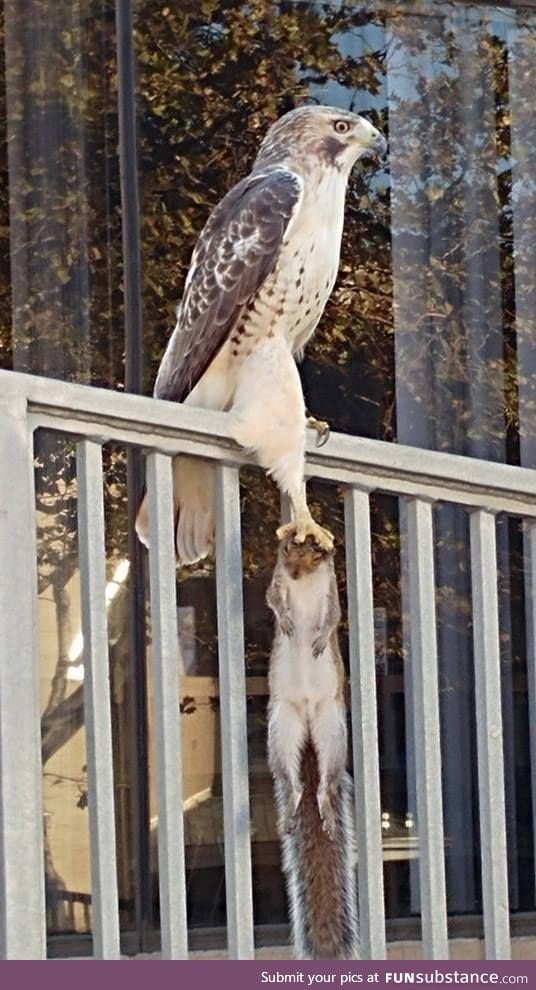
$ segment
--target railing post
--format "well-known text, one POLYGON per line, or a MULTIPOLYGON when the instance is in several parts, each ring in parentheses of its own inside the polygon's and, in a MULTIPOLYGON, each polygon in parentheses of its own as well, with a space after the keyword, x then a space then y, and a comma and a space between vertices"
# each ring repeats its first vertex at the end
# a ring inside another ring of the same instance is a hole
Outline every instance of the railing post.
POLYGON ((449 958, 447 919, 442 793, 439 699, 434 558, 433 505, 420 499, 408 499, 406 505, 410 614, 411 663, 414 710, 415 758, 419 847, 419 863, 421 902, 421 921, 424 958, 443 960, 449 958))
POLYGON ((473 621, 480 827, 482 855, 482 889, 486 959, 511 959, 508 891, 502 712, 501 704, 500 654, 495 515, 484 510, 476 510, 470 516, 471 572, 472 579, 473 621))
POLYGON ((254 959, 253 919, 247 722, 244 642, 239 477, 237 468, 219 465, 216 470, 217 519, 216 530, 216 559, 221 738, 222 742, 222 774, 224 821, 228 959, 254 959))
POLYGON ((380 790, 379 785, 379 767, 372 569, 369 494, 352 487, 345 496, 346 554, 353 748, 354 758, 354 787, 356 812, 359 882, 360 922, 363 958, 380 960, 386 957, 380 790))
POLYGON ((87 754, 91 861, 92 919, 94 957, 100 959, 118 959, 120 953, 115 824, 108 632, 107 627, 102 454, 100 442, 80 440, 77 448, 78 513, 82 628, 84 644, 84 704, 87 754))
POLYGON ((33 457, 33 438, 28 427, 26 397, 7 381, 0 395, 0 558, 6 568, 0 587, 0 958, 14 960, 38 960, 46 958, 43 835, 43 812, 40 743, 38 652, 37 645, 37 583, 33 457))
POLYGON ((529 726, 532 812, 533 822, 533 850, 536 857, 536 830, 534 826, 536 822, 536 523, 531 520, 525 520, 523 524, 523 532, 525 591, 526 643, 529 726))
POLYGON ((147 480, 149 501, 151 618, 153 653, 154 711, 158 797, 158 852, 162 959, 188 959, 185 857, 184 848, 182 739, 179 709, 180 687, 180 655, 176 597, 176 570, 173 519, 174 515, 171 459, 164 454, 150 453, 147 459, 147 480))

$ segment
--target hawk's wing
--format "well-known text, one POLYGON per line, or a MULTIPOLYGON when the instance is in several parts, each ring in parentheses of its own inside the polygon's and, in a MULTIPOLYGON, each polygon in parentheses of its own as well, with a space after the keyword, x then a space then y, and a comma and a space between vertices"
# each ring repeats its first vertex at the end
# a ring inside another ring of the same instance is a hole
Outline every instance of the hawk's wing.
POLYGON ((253 174, 243 180, 224 197, 211 214, 194 250, 175 329, 171 337, 159 370, 153 394, 159 398, 182 401, 199 380, 237 323, 247 303, 257 292, 276 265, 285 234, 297 209, 302 191, 302 182, 298 175, 284 168, 275 168, 257 175, 253 174))

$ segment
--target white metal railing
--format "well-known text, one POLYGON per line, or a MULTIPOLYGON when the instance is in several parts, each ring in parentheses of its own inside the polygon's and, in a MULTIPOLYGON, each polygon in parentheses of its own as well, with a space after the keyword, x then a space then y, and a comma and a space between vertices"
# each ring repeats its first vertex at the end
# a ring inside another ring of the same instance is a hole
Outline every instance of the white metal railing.
MULTIPOLYGON (((163 957, 179 959, 187 956, 184 847, 182 813, 178 662, 171 457, 180 452, 213 460, 217 474, 217 592, 228 942, 230 959, 253 957, 253 935, 239 487, 238 468, 248 460, 230 438, 225 414, 10 372, 0 372, 0 817, 0 952, 3 959, 45 958, 45 924, 39 712, 33 432, 42 426, 77 438, 79 529, 83 636, 87 672, 84 703, 88 753, 94 952, 97 958, 117 958, 119 947, 104 560, 101 444, 112 440, 146 449, 151 541, 150 570, 157 738, 160 900, 163 957)), ((307 474, 347 485, 345 504, 353 735, 361 926, 364 958, 385 958, 385 944, 369 501, 372 489, 400 495, 406 515, 423 946, 425 958, 448 958, 433 551, 433 501, 448 501, 468 507, 470 522, 482 879, 487 958, 508 959, 510 951, 500 680, 495 514, 502 511, 525 518, 528 573, 536 567, 536 471, 335 434, 326 447, 308 449, 307 474)), ((529 622, 529 697, 533 754, 535 713, 533 622, 529 622)))

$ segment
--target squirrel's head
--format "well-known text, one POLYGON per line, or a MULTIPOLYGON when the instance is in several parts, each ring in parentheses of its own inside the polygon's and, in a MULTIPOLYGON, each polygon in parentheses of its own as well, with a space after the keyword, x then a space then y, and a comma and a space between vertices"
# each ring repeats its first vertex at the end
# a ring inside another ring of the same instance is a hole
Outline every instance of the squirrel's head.
POLYGON ((329 550, 320 547, 311 535, 307 536, 304 542, 300 543, 295 541, 295 537, 291 534, 281 540, 279 546, 279 559, 293 580, 297 580, 302 577, 313 572, 324 561, 331 559, 334 553, 333 549, 329 550))

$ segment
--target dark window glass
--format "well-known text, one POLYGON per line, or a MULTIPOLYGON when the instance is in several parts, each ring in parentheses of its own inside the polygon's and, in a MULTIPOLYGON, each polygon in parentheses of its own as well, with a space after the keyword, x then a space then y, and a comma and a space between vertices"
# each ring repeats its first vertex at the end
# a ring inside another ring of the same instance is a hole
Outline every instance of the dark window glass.
MULTIPOLYGON (((2 159, 1 231, 3 255, 0 282, 0 360, 3 367, 117 389, 124 388, 124 350, 120 191, 119 187, 115 10, 111 0, 51 3, 44 0, 5 0, 1 9, 2 51, 5 55, 1 97, 2 159)), ((40 626, 47 916, 49 935, 91 931, 91 896, 85 739, 83 724, 83 644, 81 638, 76 510, 77 495, 74 447, 56 434, 39 431, 35 445, 40 626)), ((117 821, 119 885, 123 929, 134 926, 133 804, 139 797, 133 794, 132 688, 128 614, 128 574, 125 450, 104 448, 108 586, 117 821)))
MULTIPOLYGON (((210 210, 233 182, 247 173, 261 136, 272 119, 302 101, 313 100, 362 111, 389 134, 389 162, 383 170, 358 166, 350 183, 341 268, 337 285, 301 369, 309 406, 339 431, 495 460, 529 463, 532 357, 535 116, 530 95, 534 74, 534 12, 463 4, 412 5, 281 3, 154 4, 138 3, 139 115, 148 391, 171 327, 196 237, 210 210)), ((387 911, 390 917, 419 914, 418 851, 406 600, 404 522, 393 499, 376 497, 373 504, 375 607, 387 911)), ((456 914, 481 911, 467 517, 460 508, 436 507, 441 708, 449 911, 456 914)), ((264 759, 266 669, 271 621, 263 600, 273 561, 272 538, 278 515, 277 493, 256 471, 244 474, 245 589, 256 920, 260 924, 286 919, 280 876, 272 869, 278 858, 269 776, 264 759)), ((527 721, 520 533, 515 520, 498 527, 511 909, 532 909, 535 893, 524 879, 533 867, 527 721)), ((195 836, 215 813, 221 830, 219 774, 216 769, 211 792, 199 789, 199 807, 188 811, 188 823, 198 820, 198 832, 189 831, 188 859, 196 881, 191 923, 210 924, 222 919, 223 863, 215 880, 213 850, 195 836)), ((215 639, 213 578, 201 572, 183 575, 180 598, 190 606, 192 585, 212 603, 194 606, 192 622, 213 621, 198 643, 208 657, 215 639)), ((342 545, 342 510, 335 491, 311 485, 318 517, 335 528, 342 545)), ((183 714, 194 738, 194 717, 183 714)), ((196 745, 211 747, 200 734, 196 745)), ((187 690, 196 695, 194 677, 187 690)))
MULTIPOLYGON (((308 406, 341 432, 536 468, 534 316, 536 301, 536 11, 522 5, 312 2, 137 0, 135 7, 139 176, 142 234, 145 392, 149 393, 172 326, 194 243, 210 210, 233 183, 247 173, 263 133, 279 114, 306 100, 362 111, 389 136, 389 156, 383 168, 358 165, 350 183, 340 272, 336 287, 301 369, 308 406)), ((114 0, 3 0, 1 6, 0 158, 0 365, 117 389, 126 388, 119 163, 115 10, 114 0)), ((48 923, 50 934, 91 931, 91 905, 82 702, 84 650, 80 640, 74 452, 53 433, 39 433, 36 448, 48 923)), ((157 839, 158 818, 151 750, 145 752, 145 684, 150 695, 151 647, 146 655, 133 635, 130 583, 134 578, 143 598, 143 574, 129 559, 126 450, 105 447, 108 582, 120 898, 123 929, 136 931, 135 947, 149 947, 158 924, 157 839)), ((388 918, 418 916, 419 827, 416 815, 404 517, 395 499, 377 495, 372 504, 374 586, 385 886, 388 918)), ((461 509, 439 504, 435 509, 438 623, 448 904, 452 915, 479 914, 481 906, 467 515, 461 509)), ((209 564, 180 572, 178 602, 182 652, 181 686, 188 911, 192 931, 226 925, 214 574, 209 564)), ((285 924, 287 914, 265 749, 267 670, 272 621, 263 600, 274 559, 279 502, 275 488, 254 468, 242 472, 245 613, 255 913, 257 925, 285 924)), ((498 530, 509 875, 512 912, 534 910, 534 867, 521 528, 516 519, 503 518, 498 530)), ((342 501, 333 486, 310 485, 314 513, 337 534, 341 594, 344 598, 342 501)), ((347 653, 345 621, 340 640, 347 653)))

